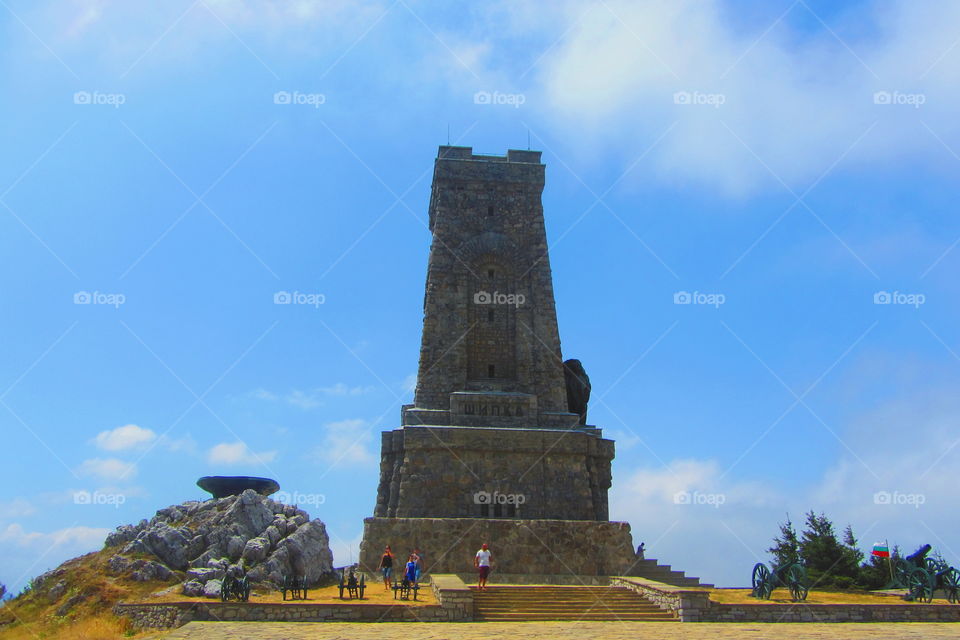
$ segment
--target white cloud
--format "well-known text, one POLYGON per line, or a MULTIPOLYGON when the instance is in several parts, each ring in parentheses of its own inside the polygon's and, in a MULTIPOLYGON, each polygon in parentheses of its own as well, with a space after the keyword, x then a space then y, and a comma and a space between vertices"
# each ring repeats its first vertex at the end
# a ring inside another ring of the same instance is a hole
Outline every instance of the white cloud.
POLYGON ((23 588, 28 580, 67 559, 101 548, 104 540, 110 529, 81 526, 74 526, 47 533, 25 530, 21 524, 13 523, 0 530, 0 566, 4 574, 2 578, 13 594, 23 588))
POLYGON ((278 399, 277 395, 263 388, 259 388, 251 392, 251 396, 257 399, 263 400, 274 401, 278 399))
POLYGON ((114 429, 100 432, 96 437, 94 441, 97 447, 106 451, 122 451, 144 448, 153 442, 157 437, 156 433, 148 428, 144 428, 134 424, 128 424, 114 429))
POLYGON ((114 458, 92 458, 84 461, 78 469, 79 475, 94 476, 107 481, 113 481, 128 480, 135 476, 137 472, 136 464, 127 462, 114 458))
MULTIPOLYGON (((931 366, 905 367, 902 363, 872 356, 867 362, 879 380, 892 381, 898 393, 885 396, 883 402, 841 424, 831 425, 842 442, 837 445, 841 453, 817 479, 793 485, 784 493, 754 482, 744 482, 723 474, 725 468, 715 461, 687 460, 673 461, 667 469, 638 469, 629 474, 616 476, 610 496, 611 519, 631 522, 635 543, 646 542, 649 556, 723 586, 747 585, 750 567, 756 562, 769 560, 766 550, 788 512, 799 530, 809 509, 826 513, 840 530, 850 523, 864 550, 875 540, 887 540, 909 551, 927 542, 949 559, 960 559, 960 537, 954 528, 960 501, 953 472, 960 467, 960 400, 955 385, 927 389, 931 366)), ((860 379, 853 381, 855 395, 862 398, 868 395, 860 379)), ((861 378, 857 367, 852 377, 861 378)))
POLYGON ((314 449, 313 456, 335 468, 346 466, 354 467, 359 466, 375 470, 379 462, 379 457, 373 452, 373 431, 367 421, 360 419, 349 419, 325 424, 323 428, 323 437, 320 445, 314 449))
POLYGON ((252 392, 251 396, 257 399, 274 402, 282 400, 288 404, 306 410, 313 409, 324 405, 324 399, 332 397, 358 397, 373 392, 376 387, 359 385, 351 386, 342 382, 338 382, 330 386, 321 387, 305 390, 295 389, 282 396, 276 393, 261 388, 252 392))
MULTIPOLYGON (((600 4, 571 0, 564 7, 569 33, 534 67, 527 103, 551 128, 564 130, 571 154, 586 155, 591 149, 629 165, 662 136, 630 179, 646 175, 659 182, 700 182, 739 194, 761 187, 783 189, 773 172, 799 193, 849 151, 839 170, 868 163, 894 166, 913 156, 940 162, 946 152, 924 124, 950 143, 959 129, 953 115, 959 99, 960 49, 954 48, 960 5, 945 0, 920 3, 903 1, 871 5, 829 18, 830 30, 813 26, 810 33, 799 33, 790 23, 819 24, 803 3, 796 4, 786 18, 764 35, 768 22, 745 28, 730 4, 702 0, 652 1, 614 0, 600 4), (921 106, 874 104, 874 92, 922 93, 926 102, 921 106), (722 95, 722 106, 675 104, 676 92, 722 95), (850 148, 873 125, 872 132, 850 148)), ((553 21, 542 22, 518 9, 519 19, 528 19, 531 32, 547 38, 562 27, 553 21)), ((503 74, 502 60, 490 54, 484 76, 503 74)))
POLYGON ((189 433, 181 438, 174 439, 166 435, 160 436, 159 441, 161 445, 172 453, 191 454, 195 454, 197 450, 197 443, 189 433))
POLYGON ((242 442, 234 443, 220 443, 211 448, 208 454, 208 460, 211 464, 244 465, 261 465, 270 463, 276 458, 277 452, 273 451, 254 452, 250 450, 247 444, 242 442))
POLYGON ((22 498, 16 498, 10 502, 0 503, 0 520, 7 520, 29 516, 34 514, 37 510, 34 504, 22 498))
POLYGON ((76 526, 63 529, 50 533, 28 532, 19 523, 12 523, 0 532, 0 542, 7 543, 21 547, 32 547, 46 550, 49 546, 54 548, 66 546, 79 547, 89 549, 102 545, 105 537, 111 529, 76 526))
POLYGON ((56 50, 89 49, 93 54, 125 71, 136 61, 145 66, 158 62, 166 64, 189 60, 201 49, 210 48, 215 55, 225 41, 233 43, 239 38, 269 65, 270 60, 261 41, 296 52, 317 53, 318 43, 340 53, 374 23, 384 10, 383 4, 377 0, 357 2, 353 0, 291 0, 267 3, 249 3, 244 0, 207 0, 201 4, 186 0, 147 5, 131 3, 126 0, 59 0, 36 3, 31 12, 21 13, 26 23, 41 26, 38 34, 56 50), (311 35, 314 49, 308 49, 311 35))
POLYGON ((359 555, 359 547, 363 537, 361 531, 347 539, 340 536, 329 525, 327 530, 330 537, 330 546, 333 556, 334 566, 346 566, 358 561, 359 555))

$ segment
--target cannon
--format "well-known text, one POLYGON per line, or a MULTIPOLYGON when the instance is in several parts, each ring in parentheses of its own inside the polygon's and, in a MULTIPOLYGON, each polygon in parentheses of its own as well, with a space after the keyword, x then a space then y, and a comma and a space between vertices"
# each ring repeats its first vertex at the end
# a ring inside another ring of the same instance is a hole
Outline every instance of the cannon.
POLYGON ((284 576, 281 586, 282 598, 286 602, 288 592, 291 600, 306 600, 308 591, 307 580, 305 576, 301 577, 293 576, 284 576))
POLYGON ((893 587, 907 590, 904 600, 930 603, 933 599, 936 590, 942 590, 948 602, 956 604, 960 599, 960 571, 946 563, 939 555, 927 557, 932 548, 930 544, 925 544, 912 554, 904 558, 897 558, 893 566, 893 587))
POLYGON ((245 575, 239 578, 235 577, 231 575, 227 575, 223 580, 221 587, 221 601, 226 602, 231 599, 235 599, 240 602, 248 602, 250 593, 250 585, 248 579, 245 575))
POLYGON ((359 580, 352 567, 346 577, 343 570, 340 571, 339 580, 339 589, 340 599, 343 599, 344 591, 346 591, 350 599, 355 597, 362 600, 364 596, 364 592, 366 588, 364 575, 360 573, 359 580))
POLYGON ((752 589, 752 597, 763 599, 769 599, 774 589, 778 587, 784 587, 789 590, 793 601, 802 601, 806 599, 809 591, 809 585, 805 566, 801 560, 795 559, 780 565, 773 565, 770 569, 764 563, 758 563, 754 566, 751 579, 752 589))

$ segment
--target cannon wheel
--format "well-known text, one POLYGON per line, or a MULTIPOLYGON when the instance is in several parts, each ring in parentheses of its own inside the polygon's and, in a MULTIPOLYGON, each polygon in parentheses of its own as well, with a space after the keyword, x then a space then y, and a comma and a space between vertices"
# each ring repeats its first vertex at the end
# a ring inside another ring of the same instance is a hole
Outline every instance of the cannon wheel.
POLYGON ((801 564, 795 563, 789 567, 786 575, 789 588, 793 601, 802 601, 806 600, 809 590, 806 571, 801 564))
POLYGON ((912 570, 909 564, 902 558, 897 558, 897 562, 894 566, 894 585, 898 588, 909 589, 909 576, 912 570))
POLYGON ((934 578, 926 569, 917 567, 909 575, 909 581, 908 586, 911 599, 915 601, 928 603, 932 602, 934 589, 934 578))
POLYGON ((764 563, 757 563, 754 567, 752 573, 752 596, 756 598, 765 599, 769 598, 772 587, 770 577, 770 572, 764 563))
POLYGON ((225 576, 221 584, 220 596, 222 602, 226 602, 230 598, 230 593, 233 587, 233 579, 229 576, 225 576))
POLYGON ((944 571, 948 568, 945 562, 936 558, 931 558, 929 557, 925 559, 925 565, 928 572, 935 575, 944 571))
POLYGON ((238 592, 238 599, 243 602, 249 602, 250 590, 251 590, 248 578, 245 576, 238 584, 239 589, 238 592))
POLYGON ((950 603, 955 604, 960 600, 960 571, 951 567, 942 574, 942 586, 945 592, 946 598, 950 603))

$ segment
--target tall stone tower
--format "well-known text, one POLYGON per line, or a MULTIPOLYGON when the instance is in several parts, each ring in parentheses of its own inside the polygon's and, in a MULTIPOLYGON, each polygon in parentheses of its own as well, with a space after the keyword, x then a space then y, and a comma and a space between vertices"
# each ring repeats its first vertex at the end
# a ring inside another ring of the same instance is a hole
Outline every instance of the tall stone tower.
POLYGON ((623 572, 634 559, 628 524, 608 522, 607 494, 615 445, 569 407, 541 201, 545 175, 540 152, 509 150, 506 156, 477 155, 468 147, 440 146, 435 166, 428 217, 432 238, 427 275, 419 369, 414 404, 402 407, 401 428, 382 433, 382 457, 375 517, 366 519, 360 563, 374 569, 385 543, 402 553, 416 545, 425 551, 432 572, 468 571, 476 547, 485 538, 499 554, 501 572, 522 574, 534 562, 538 573, 567 573, 572 569, 583 575, 623 572), (553 544, 564 547, 564 560, 554 557, 553 544))

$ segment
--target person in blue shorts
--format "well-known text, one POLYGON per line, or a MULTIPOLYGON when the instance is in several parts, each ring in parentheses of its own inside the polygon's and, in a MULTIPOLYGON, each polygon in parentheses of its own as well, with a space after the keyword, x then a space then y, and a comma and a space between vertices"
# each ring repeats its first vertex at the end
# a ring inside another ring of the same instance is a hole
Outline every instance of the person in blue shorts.
POLYGON ((423 555, 419 548, 415 548, 412 554, 413 558, 416 563, 417 567, 416 572, 416 581, 419 582, 423 571, 423 555))
POLYGON ((404 580, 408 582, 411 585, 415 585, 417 581, 417 563, 414 555, 412 553, 408 558, 405 568, 404 580))
POLYGON ((394 554, 393 554, 389 545, 387 545, 378 567, 382 573, 385 587, 385 590, 389 590, 392 585, 392 575, 394 554))

